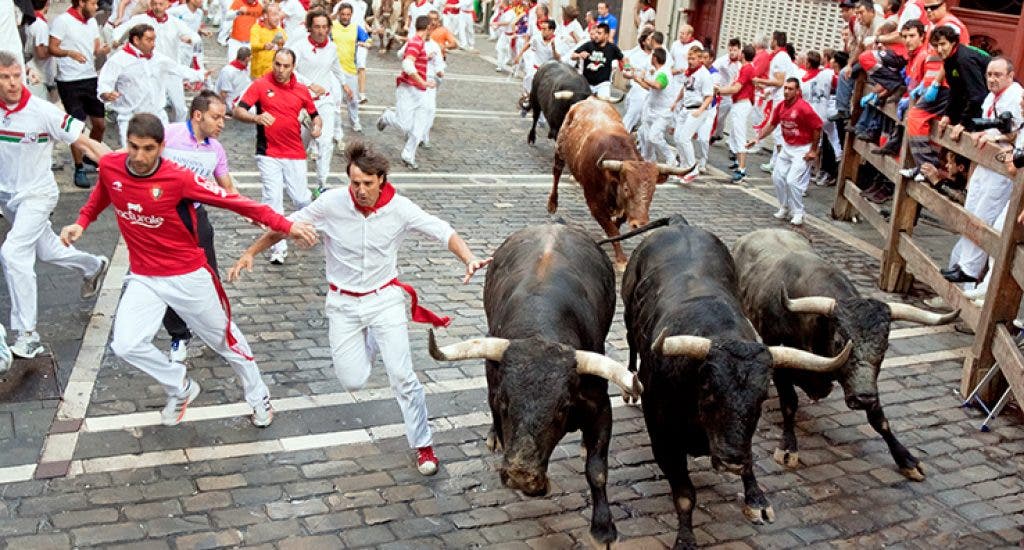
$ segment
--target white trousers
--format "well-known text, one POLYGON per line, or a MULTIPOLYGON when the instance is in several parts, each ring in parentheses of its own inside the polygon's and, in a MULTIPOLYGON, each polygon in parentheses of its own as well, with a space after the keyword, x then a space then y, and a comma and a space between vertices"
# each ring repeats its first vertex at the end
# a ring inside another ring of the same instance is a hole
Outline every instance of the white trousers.
POLYGON ((788 209, 793 216, 804 214, 803 193, 807 188, 810 175, 810 168, 804 157, 810 150, 811 145, 793 146, 781 142, 782 146, 774 166, 772 174, 772 179, 776 192, 776 196, 781 208, 788 209))
POLYGON ((418 448, 431 445, 431 434, 423 387, 414 372, 409 347, 405 293, 397 287, 389 287, 363 297, 346 296, 334 291, 329 292, 326 299, 325 312, 329 322, 329 336, 333 366, 340 382, 350 392, 365 386, 377 353, 381 355, 391 387, 398 401, 406 428, 407 439, 411 448, 418 448))
POLYGON ((10 329, 22 332, 36 331, 37 325, 37 278, 34 270, 36 259, 66 268, 79 270, 84 276, 95 274, 102 265, 99 257, 70 247, 65 247, 51 227, 50 215, 58 201, 57 191, 53 190, 52 194, 16 194, 0 193, 0 210, 11 226, 0 249, 0 258, 11 300, 11 314, 10 329))
MULTIPOLYGON (((286 189, 296 210, 303 208, 312 202, 312 196, 308 186, 306 174, 306 167, 307 163, 305 159, 283 159, 260 155, 256 155, 257 167, 260 173, 262 185, 262 203, 270 205, 275 211, 284 214, 283 196, 286 189)), ((283 239, 272 247, 273 252, 283 252, 287 250, 287 239, 283 239)))
POLYGON ((717 125, 715 127, 714 136, 718 138, 722 137, 733 103, 731 96, 720 96, 717 108, 716 121, 717 125))
MULTIPOLYGON (((356 69, 366 69, 367 67, 368 48, 361 45, 357 45, 356 49, 355 58, 356 69)), ((359 89, 353 88, 354 91, 358 92, 359 89)))
MULTIPOLYGON (((115 355, 154 378, 169 396, 181 397, 185 395, 186 368, 184 364, 170 361, 169 357, 157 348, 152 341, 160 327, 167 307, 174 309, 193 332, 211 349, 215 351, 229 363, 242 383, 246 400, 253 408, 269 395, 269 391, 262 379, 256 363, 230 348, 226 340, 227 315, 220 303, 211 273, 203 268, 186 274, 165 277, 129 275, 115 316, 111 348, 115 355)), ((236 348, 248 356, 253 355, 243 335, 232 321, 230 329, 237 341, 236 348)))
MULTIPOLYGON (((337 102, 324 100, 316 102, 317 111, 322 118, 321 135, 314 141, 317 155, 315 160, 317 181, 320 186, 326 185, 334 150, 334 139, 336 135, 340 140, 342 135, 340 125, 335 122, 339 117, 337 102)), ((307 129, 303 127, 302 131, 304 142, 312 141, 307 129)))
POLYGON ((728 120, 730 127, 730 133, 728 137, 728 145, 730 150, 733 154, 744 153, 748 152, 746 146, 748 139, 748 131, 750 128, 750 118, 753 111, 753 106, 750 101, 745 100, 738 102, 734 102, 731 107, 728 120))
MULTIPOLYGON (((1009 200, 1013 185, 1012 181, 982 166, 977 166, 968 185, 964 208, 990 225, 995 223, 1000 212, 1004 211, 1009 200)), ((965 274, 976 277, 981 273, 988 259, 988 255, 982 248, 966 237, 960 237, 951 254, 950 265, 959 265, 965 274)))
MULTIPOLYGON (((359 97, 358 74, 349 74, 343 72, 345 81, 340 83, 347 86, 352 90, 353 94, 351 98, 346 95, 342 89, 341 93, 341 97, 339 101, 347 110, 350 124, 353 128, 361 127, 359 116, 359 97)), ((342 121, 342 116, 337 117, 339 127, 342 121)))
POLYGON ((697 138, 698 131, 707 119, 711 118, 712 113, 706 110, 698 116, 694 116, 694 110, 690 110, 682 108, 675 114, 675 123, 674 142, 679 153, 681 166, 688 167, 697 165, 694 146, 694 142, 697 138))
POLYGON ((673 119, 671 113, 655 113, 648 110, 644 115, 639 137, 641 154, 644 159, 651 162, 664 162, 672 166, 677 166, 676 153, 675 149, 669 145, 665 137, 666 132, 673 119))
MULTIPOLYGON (((988 271, 986 276, 975 288, 982 293, 986 293, 989 285, 994 268, 994 259, 990 257, 988 260, 988 271)), ((997 233, 1001 234, 1004 227, 1004 223, 1009 210, 1009 203, 1007 202, 1000 213, 996 216, 993 228, 997 233)), ((1017 319, 1022 319, 1019 315, 1017 319)))
POLYGON ((523 90, 524 94, 529 94, 532 89, 532 85, 534 77, 540 67, 535 66, 535 58, 532 54, 532 50, 524 55, 524 67, 523 90))
POLYGON ((474 14, 469 12, 461 11, 459 15, 456 35, 456 39, 462 48, 475 48, 474 14))
POLYGON ((623 124, 627 131, 631 131, 641 122, 644 106, 648 96, 648 92, 639 86, 634 84, 630 89, 625 98, 625 113, 623 116, 623 124))
POLYGON ((385 110, 381 117, 388 126, 394 126, 406 134, 406 142, 401 155, 402 159, 410 163, 414 163, 416 151, 424 131, 425 126, 428 121, 425 103, 425 92, 413 86, 405 84, 399 84, 396 88, 396 110, 385 110))
POLYGON ((837 127, 835 122, 825 119, 823 123, 822 133, 823 137, 822 139, 827 139, 835 153, 835 158, 840 159, 842 156, 842 146, 839 137, 837 127))
POLYGON ((424 105, 424 114, 426 121, 421 128, 422 132, 419 140, 424 143, 430 143, 429 133, 432 128, 436 116, 437 94, 437 87, 425 90, 423 99, 424 105))
POLYGON ((596 85, 591 85, 590 88, 592 93, 598 96, 603 97, 609 97, 611 90, 611 82, 609 81, 607 82, 603 82, 596 85))
POLYGON ((496 48, 496 67, 501 70, 506 70, 510 61, 514 58, 511 47, 511 36, 499 30, 499 35, 497 39, 496 48))
POLYGON ((705 114, 704 120, 699 127, 696 135, 697 139, 697 157, 700 172, 705 172, 710 152, 710 140, 712 132, 717 116, 717 107, 711 105, 705 114))
POLYGON ((174 75, 165 74, 163 77, 166 90, 167 101, 171 108, 170 121, 176 123, 184 122, 189 114, 186 106, 182 78, 174 75))

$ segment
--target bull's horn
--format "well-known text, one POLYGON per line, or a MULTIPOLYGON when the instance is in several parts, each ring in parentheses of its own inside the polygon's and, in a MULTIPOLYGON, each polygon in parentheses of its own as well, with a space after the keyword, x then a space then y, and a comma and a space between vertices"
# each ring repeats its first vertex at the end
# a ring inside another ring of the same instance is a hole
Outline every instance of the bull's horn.
POLYGON ((817 372, 827 372, 837 369, 846 363, 852 351, 852 341, 848 341, 843 350, 835 357, 826 357, 795 348, 784 346, 770 346, 768 349, 773 359, 773 368, 789 368, 817 372))
POLYGON ((601 354, 585 351, 575 350, 577 372, 581 374, 587 374, 599 376, 618 385, 621 389, 625 397, 639 398, 643 390, 642 385, 634 373, 629 371, 625 366, 618 362, 601 354))
POLYGON ((595 97, 603 101, 614 104, 620 103, 625 98, 625 93, 617 98, 613 98, 612 96, 607 96, 595 95, 595 97))
POLYGON ((668 356, 685 356, 702 361, 707 355, 713 342, 708 338, 687 335, 667 336, 667 329, 663 329, 652 346, 652 351, 668 356))
POLYGON ((615 172, 621 172, 623 165, 623 161, 615 160, 604 160, 600 162, 600 167, 603 169, 615 172))
POLYGON ((656 166, 659 173, 683 176, 692 172, 696 165, 691 166, 686 168, 674 166, 662 163, 658 163, 656 166))
POLYGON ((574 92, 570 90, 564 90, 560 91, 554 91, 553 95, 555 99, 564 100, 572 99, 574 92))
POLYGON ((428 329, 429 353, 437 361, 454 361, 468 359, 482 358, 494 361, 501 361, 504 353, 510 343, 507 339, 489 337, 468 340, 440 348, 437 345, 433 329, 428 329))
POLYGON ((807 297, 791 299, 787 296, 785 288, 783 288, 783 301, 787 310, 793 313, 802 313, 826 315, 831 315, 836 305, 836 299, 822 296, 807 297))
POLYGON ((910 305, 899 303, 886 303, 890 310, 890 315, 892 320, 901 320, 914 322, 927 325, 938 325, 947 324, 959 317, 960 309, 946 314, 942 314, 929 311, 910 305))

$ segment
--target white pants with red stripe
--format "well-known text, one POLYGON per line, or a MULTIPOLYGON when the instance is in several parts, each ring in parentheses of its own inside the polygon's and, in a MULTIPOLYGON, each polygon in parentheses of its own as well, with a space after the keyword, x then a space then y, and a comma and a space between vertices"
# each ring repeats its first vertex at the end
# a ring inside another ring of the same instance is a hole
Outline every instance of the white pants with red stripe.
MULTIPOLYGON (((226 340, 227 315, 220 302, 212 275, 205 267, 186 274, 173 276, 151 276, 129 275, 114 320, 111 348, 115 355, 154 378, 164 389, 168 396, 183 397, 185 393, 186 368, 184 364, 170 361, 169 357, 154 345, 152 341, 160 327, 167 307, 172 307, 186 323, 191 331, 229 363, 241 381, 247 403, 255 407, 269 396, 269 391, 262 379, 256 363, 230 348, 226 340)), ((232 321, 230 329, 236 340, 236 349, 251 357, 252 353, 244 337, 232 321)))
POLYGON ((50 215, 58 201, 58 194, 55 188, 52 193, 29 194, 23 193, 16 195, 0 192, 0 211, 11 226, 0 248, 0 258, 11 299, 11 329, 23 332, 35 331, 37 322, 37 300, 38 290, 35 269, 36 259, 70 269, 76 269, 86 276, 95 274, 101 268, 101 261, 99 257, 62 244, 50 225, 50 215))
POLYGON ((414 163, 416 151, 419 144, 428 120, 425 91, 403 83, 396 86, 396 110, 385 110, 381 117, 388 126, 393 126, 406 134, 406 142, 400 157, 408 163, 414 163))
POLYGON ((429 446, 432 439, 423 387, 413 369, 409 346, 406 295, 400 287, 392 286, 362 297, 347 296, 331 290, 326 297, 325 313, 329 321, 329 337, 333 366, 340 382, 347 390, 352 391, 362 388, 368 379, 373 362, 379 353, 384 364, 391 387, 399 404, 405 424, 408 444, 413 448, 429 446))
MULTIPOLYGON (((308 182, 306 174, 307 164, 306 159, 284 159, 260 155, 256 155, 257 167, 260 173, 262 182, 262 203, 270 205, 276 212, 284 214, 284 193, 286 189, 296 210, 303 208, 312 202, 312 196, 308 186, 308 182)), ((272 247, 273 252, 283 252, 287 250, 287 239, 283 239, 272 247)))

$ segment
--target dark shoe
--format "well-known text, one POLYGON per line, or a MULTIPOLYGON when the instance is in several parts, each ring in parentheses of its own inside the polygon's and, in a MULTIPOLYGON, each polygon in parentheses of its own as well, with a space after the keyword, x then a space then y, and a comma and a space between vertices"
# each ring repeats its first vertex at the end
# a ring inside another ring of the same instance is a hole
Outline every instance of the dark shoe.
POLYGON ((865 197, 868 201, 877 204, 881 204, 892 198, 893 194, 892 191, 883 186, 877 191, 869 196, 865 197))
POLYGON ((720 136, 712 136, 709 140, 709 146, 713 146, 716 142, 721 141, 723 138, 720 136))
POLYGON ((737 170, 739 166, 737 161, 731 161, 728 167, 731 170, 737 170))
POLYGON ((731 153, 728 156, 729 160, 733 162, 737 162, 737 158, 735 154, 731 153))
POLYGON ((959 266, 956 266, 956 270, 954 272, 947 274, 943 274, 943 277, 948 281, 952 283, 976 283, 978 282, 977 278, 968 275, 961 270, 959 266))
POLYGON ((74 173, 74 177, 73 182, 75 186, 81 188, 86 189, 91 188, 93 184, 89 177, 84 169, 76 169, 74 173))
POLYGON ((944 277, 955 274, 958 271, 960 271, 960 267, 957 263, 951 267, 940 269, 940 274, 944 277))
POLYGON ((890 138, 885 145, 877 148, 872 148, 871 153, 879 155, 898 156, 901 143, 894 139, 890 138))
POLYGON ((856 139, 868 142, 877 142, 880 137, 880 135, 876 133, 870 132, 856 132, 856 139))
POLYGON ((881 187, 881 183, 875 182, 867 188, 861 191, 861 195, 866 197, 874 194, 878 192, 881 187))
POLYGON ((841 110, 836 113, 836 114, 829 117, 828 120, 833 122, 844 121, 850 118, 850 112, 841 110))

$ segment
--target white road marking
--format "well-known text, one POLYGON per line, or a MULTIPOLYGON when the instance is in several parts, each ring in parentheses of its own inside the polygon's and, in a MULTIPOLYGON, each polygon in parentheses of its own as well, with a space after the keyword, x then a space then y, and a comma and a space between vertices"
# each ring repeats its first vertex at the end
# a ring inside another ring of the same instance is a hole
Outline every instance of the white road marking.
POLYGON ((882 364, 882 368, 908 366, 965 358, 972 348, 969 347, 947 350, 942 350, 933 352, 890 358, 885 359, 882 364))
POLYGON ((888 340, 900 339, 926 335, 931 335, 941 333, 955 332, 955 327, 951 324, 935 326, 912 327, 892 330, 888 340))

